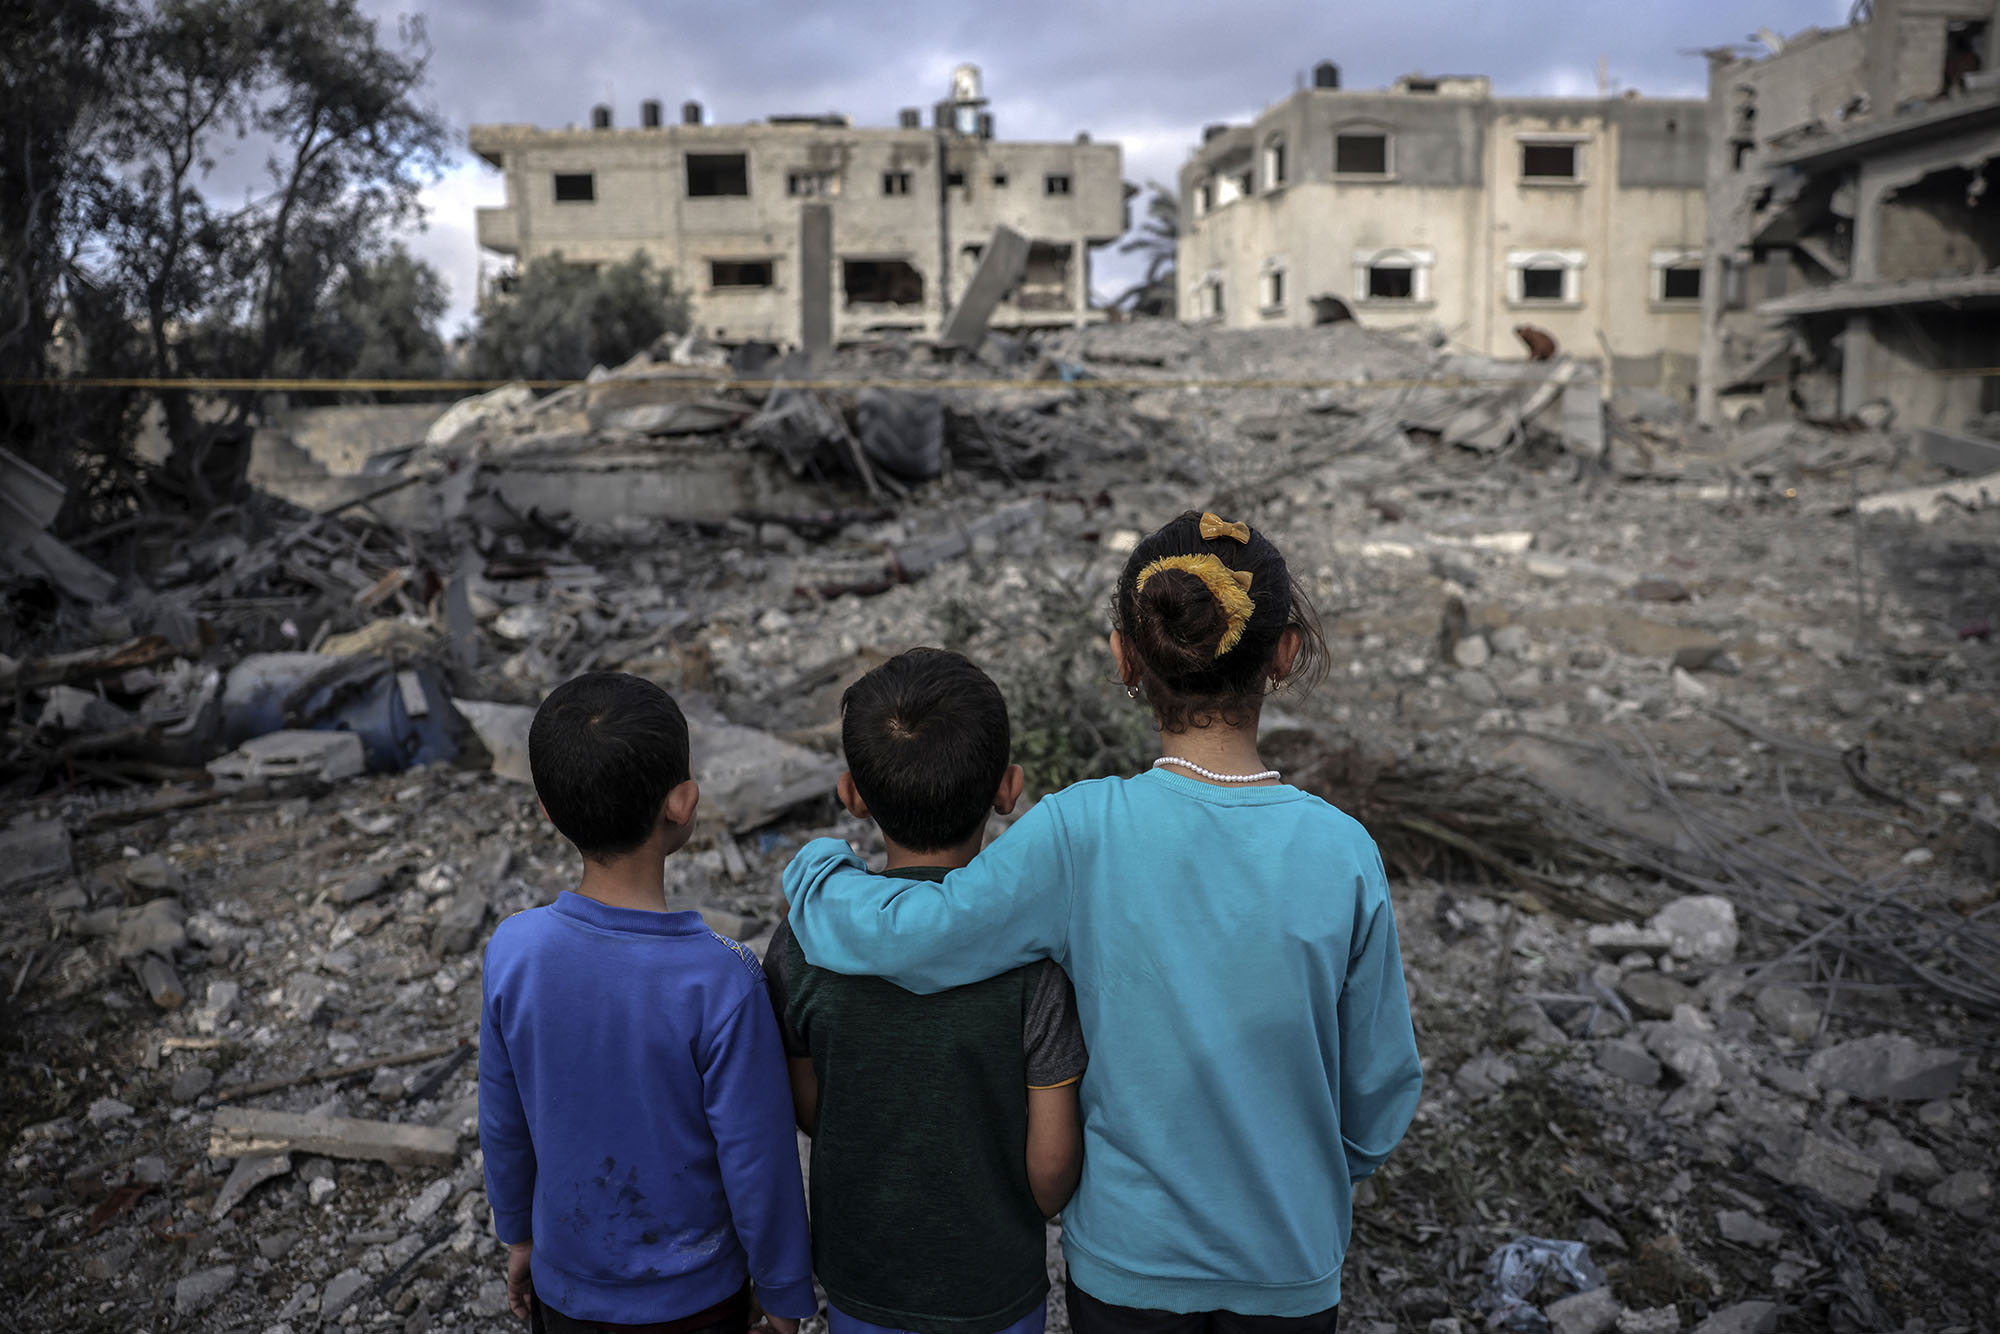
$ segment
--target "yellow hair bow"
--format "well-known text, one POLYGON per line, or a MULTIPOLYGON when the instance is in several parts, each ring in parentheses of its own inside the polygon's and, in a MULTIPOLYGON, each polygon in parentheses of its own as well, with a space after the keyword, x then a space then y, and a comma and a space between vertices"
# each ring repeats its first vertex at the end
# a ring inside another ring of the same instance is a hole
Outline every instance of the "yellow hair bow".
POLYGON ((1155 560, 1141 570, 1135 582, 1134 592, 1141 591, 1152 576, 1164 570, 1179 570, 1197 577, 1217 601, 1225 616, 1226 628, 1217 645, 1215 657, 1220 658, 1239 643, 1256 608, 1250 592, 1254 576, 1251 571, 1232 569, 1212 554, 1166 556, 1155 560))
POLYGON ((1213 513, 1206 512, 1201 515, 1199 527, 1201 537, 1205 540, 1214 540, 1224 537, 1232 538, 1238 542, 1247 545, 1251 537, 1251 529, 1246 523, 1225 521, 1213 513))

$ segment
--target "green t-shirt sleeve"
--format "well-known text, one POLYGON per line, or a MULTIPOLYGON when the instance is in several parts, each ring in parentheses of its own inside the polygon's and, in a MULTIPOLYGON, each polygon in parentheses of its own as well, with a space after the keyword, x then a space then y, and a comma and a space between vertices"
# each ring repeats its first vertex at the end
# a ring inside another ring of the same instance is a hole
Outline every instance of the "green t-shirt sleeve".
POLYGON ((781 921, 767 946, 763 962, 767 988, 777 1021, 785 1053, 788 1058, 803 1058, 811 1055, 808 1046, 789 1016, 790 990, 786 956, 792 943, 792 935, 788 923, 781 921))
POLYGON ((1082 1075, 1088 1063, 1073 987, 1063 969, 1048 959, 1035 966, 1036 976, 1024 1019, 1024 1040, 1027 1085, 1032 1088, 1046 1088, 1070 1082, 1082 1075))

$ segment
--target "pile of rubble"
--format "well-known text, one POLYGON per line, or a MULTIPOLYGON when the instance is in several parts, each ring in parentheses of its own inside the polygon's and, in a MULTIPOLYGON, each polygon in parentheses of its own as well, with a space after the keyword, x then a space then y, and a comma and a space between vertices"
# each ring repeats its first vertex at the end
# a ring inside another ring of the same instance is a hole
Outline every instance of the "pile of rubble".
POLYGON ((304 1328, 333 1323, 467 1330, 509 1328, 472 1133, 479 949, 494 922, 571 884, 576 870, 525 789, 524 724, 544 691, 576 671, 616 667, 660 680, 687 705, 704 793, 703 829, 669 865, 672 892, 726 934, 760 943, 779 916, 778 872, 807 837, 872 838, 831 803, 840 690, 882 658, 916 642, 962 647, 1002 681, 1033 786, 1143 766, 1154 741, 1103 663, 1104 610, 1117 569, 1142 532, 1189 506, 1245 517, 1276 536, 1325 621, 1333 671, 1316 695, 1273 701, 1266 757, 1365 821, 1391 861, 1429 1086, 1410 1141, 1364 1192, 1343 1311, 1356 1329, 1625 1331, 1977 1328, 2000 1303, 1990 1270, 2000 944, 2000 695, 1992 637, 2000 546, 1980 437, 1787 422, 1712 435, 1580 362, 1498 363, 1348 325, 1252 334, 1135 323, 1091 328, 954 362, 899 343, 845 350, 807 379, 796 367, 647 359, 543 399, 512 389, 430 415, 421 439, 365 451, 314 509, 266 503, 254 523, 105 559, 102 597, 53 591, 41 556, 11 564, 6 806, 0 818, 0 987, 7 988, 5 1248, 18 1328, 304 1328))

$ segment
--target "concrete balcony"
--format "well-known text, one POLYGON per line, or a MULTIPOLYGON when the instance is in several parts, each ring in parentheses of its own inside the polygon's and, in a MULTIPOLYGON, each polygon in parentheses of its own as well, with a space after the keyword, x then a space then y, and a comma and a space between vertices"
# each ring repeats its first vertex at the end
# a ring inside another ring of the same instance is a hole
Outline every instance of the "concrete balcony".
POLYGON ((476 210, 476 223, 477 239, 480 246, 501 254, 514 255, 518 253, 520 243, 518 217, 513 209, 502 207, 481 207, 476 210))

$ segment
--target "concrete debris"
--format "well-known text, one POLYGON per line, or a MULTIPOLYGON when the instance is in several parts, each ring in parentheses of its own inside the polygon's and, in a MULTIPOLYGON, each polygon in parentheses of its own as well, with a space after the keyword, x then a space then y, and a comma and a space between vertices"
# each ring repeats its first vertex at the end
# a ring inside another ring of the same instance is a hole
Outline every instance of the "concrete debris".
POLYGON ((1549 1303, 1544 1310, 1551 1334, 1604 1334, 1613 1328, 1624 1307, 1609 1287, 1598 1287, 1588 1291, 1576 1293, 1549 1303))
POLYGON ((220 781, 247 785, 308 781, 327 785, 363 772, 365 764, 361 738, 350 732, 332 732, 280 730, 247 740, 237 750, 210 762, 207 770, 220 781))
POLYGON ((1770 1334, 1775 1328, 1781 1308, 1775 1303, 1764 1301, 1747 1301, 1733 1304, 1714 1313, 1695 1327, 1693 1334, 1770 1334))
POLYGON ((1653 916, 1648 925, 1669 937, 1671 952, 1675 957, 1712 965, 1728 963, 1733 959, 1740 939, 1734 906, 1729 900, 1713 895, 1695 895, 1676 899, 1653 916))
POLYGON ((1958 1051, 1922 1047, 1906 1034, 1892 1033, 1851 1040, 1815 1053, 1806 1069, 1823 1088, 1837 1089, 1863 1099, 1914 1102, 1926 1102, 1951 1096, 1966 1062, 1958 1051))
POLYGON ((210 1210, 210 1218, 222 1219, 259 1185, 290 1173, 292 1166, 290 1154, 281 1153, 246 1153, 236 1159, 229 1175, 210 1210))
POLYGON ((68 875, 73 868, 72 842, 68 828, 60 821, 45 820, 28 822, 0 831, 0 892, 54 877, 68 875))
POLYGON ((301 1115, 225 1106, 217 1110, 210 1125, 209 1154, 215 1158, 261 1153, 306 1152, 337 1158, 366 1160, 405 1166, 451 1167, 457 1156, 456 1133, 443 1129, 342 1117, 301 1115))
POLYGON ((1868 1205, 1880 1183, 1881 1169, 1875 1161, 1859 1151, 1818 1134, 1808 1133, 1803 1136, 1796 1157, 1782 1178, 1792 1184, 1813 1190, 1849 1211, 1860 1211, 1868 1205))
POLYGON ((206 1309, 236 1284, 239 1270, 233 1265, 224 1265, 198 1271, 179 1280, 174 1289, 174 1304, 176 1313, 184 1316, 197 1314, 206 1309))
POLYGON ((1739 1244, 1763 1248, 1775 1246, 1785 1234, 1744 1210, 1724 1210, 1716 1213, 1717 1230, 1725 1239, 1739 1244))
POLYGON ((1926 1196, 1927 1203, 1966 1217, 1984 1217, 1989 1210, 1994 1194, 1992 1179, 1986 1171, 1974 1169, 1955 1173, 1938 1183, 1926 1196))

